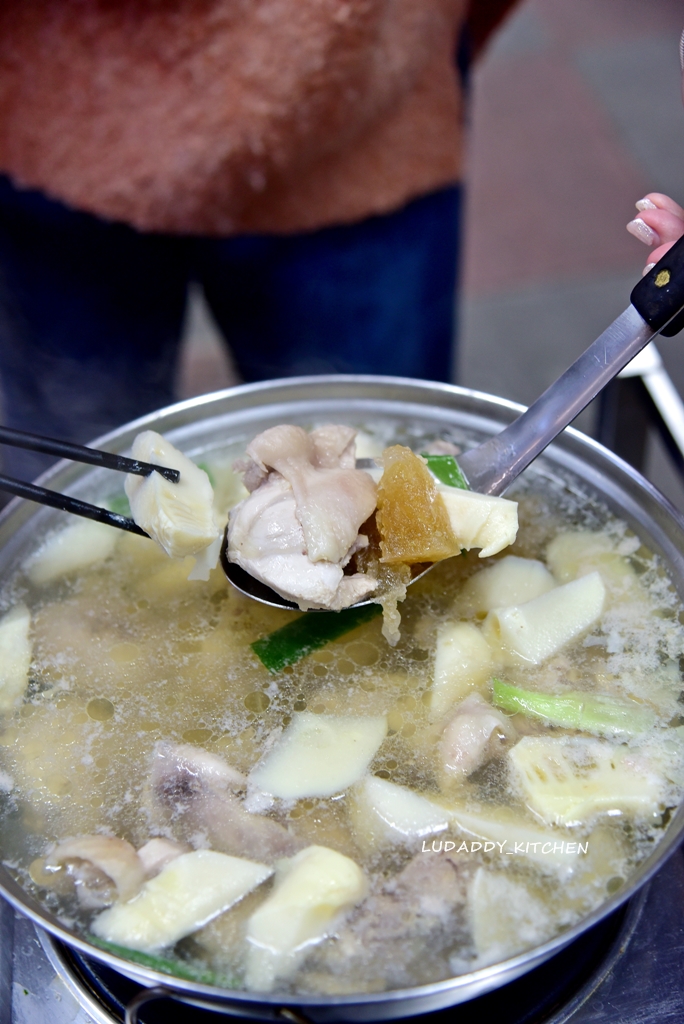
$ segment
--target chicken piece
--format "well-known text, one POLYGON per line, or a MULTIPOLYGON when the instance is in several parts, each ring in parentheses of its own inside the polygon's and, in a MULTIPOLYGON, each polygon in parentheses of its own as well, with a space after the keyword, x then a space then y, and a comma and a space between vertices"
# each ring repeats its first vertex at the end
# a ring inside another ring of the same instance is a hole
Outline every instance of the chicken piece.
POLYGON ((244 777, 216 756, 191 746, 160 743, 155 749, 150 782, 153 811, 182 828, 188 837, 200 834, 206 838, 212 849, 235 856, 271 863, 278 858, 291 856, 307 845, 274 820, 245 810, 239 794, 244 787, 244 777))
POLYGON ((477 692, 472 692, 458 706, 455 713, 446 726, 440 740, 439 749, 442 770, 450 777, 464 778, 496 755, 508 741, 514 740, 517 736, 515 728, 502 712, 495 709, 477 692))
POLYGON ((303 529, 297 517, 297 507, 292 487, 281 477, 273 473, 251 496, 231 511, 229 531, 229 557, 253 576, 266 584, 286 599, 299 604, 302 609, 315 608, 341 609, 362 599, 375 589, 375 579, 360 574, 345 576, 341 565, 326 561, 313 562, 307 554, 303 529))
POLYGON ((164 838, 152 838, 137 851, 144 868, 147 879, 154 877, 168 864, 173 860, 192 849, 188 844, 180 843, 164 838))
POLYGON ((316 466, 320 468, 331 468, 354 469, 356 452, 356 432, 353 428, 341 425, 328 424, 314 430, 309 434, 314 446, 314 458, 316 466))
POLYGON ((201 748, 188 744, 171 744, 162 742, 155 747, 155 756, 160 760, 171 758, 178 771, 199 779, 205 784, 210 784, 236 792, 246 789, 246 777, 227 763, 224 759, 201 748))
POLYGON ((374 577, 359 574, 345 576, 342 569, 367 540, 358 530, 376 508, 376 487, 369 474, 355 469, 355 430, 330 424, 308 434, 300 427, 285 425, 271 428, 256 437, 247 448, 249 461, 240 464, 250 496, 232 510, 229 525, 228 557, 285 598, 299 604, 302 609, 321 608, 339 610, 367 597, 377 586, 374 577))
POLYGON ((247 448, 247 454, 261 467, 275 470, 291 485, 296 502, 298 519, 303 529, 308 557, 314 562, 321 560, 344 564, 358 536, 360 527, 376 508, 376 487, 371 477, 366 472, 342 466, 342 457, 347 464, 353 456, 353 433, 349 428, 330 425, 310 435, 300 427, 283 425, 268 430, 257 436, 247 448))
POLYGON ((344 991, 344 979, 354 978, 355 991, 370 991, 403 986, 407 977, 412 977, 414 985, 431 982, 438 978, 452 976, 447 955, 461 935, 467 940, 466 904, 470 874, 465 864, 445 854, 419 853, 377 893, 368 897, 337 934, 311 955, 303 967, 300 982, 308 987, 333 991, 344 991))
POLYGON ((95 909, 110 905, 118 898, 124 901, 129 900, 138 893, 145 879, 145 868, 142 861, 131 844, 119 838, 96 835, 61 840, 50 852, 44 862, 44 873, 65 871, 74 883, 79 902, 85 909, 95 909))

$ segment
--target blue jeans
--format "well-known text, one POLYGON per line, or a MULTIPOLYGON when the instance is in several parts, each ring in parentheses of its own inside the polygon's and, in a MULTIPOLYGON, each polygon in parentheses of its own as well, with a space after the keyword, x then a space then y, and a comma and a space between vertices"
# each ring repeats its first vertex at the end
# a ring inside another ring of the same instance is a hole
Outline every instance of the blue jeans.
MULTIPOLYGON (((419 198, 398 211, 356 223, 290 236, 242 236, 225 239, 147 234, 71 209, 36 192, 16 190, 6 178, 0 178, 0 382, 4 422, 17 428, 83 442, 175 400, 174 385, 188 281, 200 281, 213 314, 231 348, 238 371, 246 381, 313 373, 376 373, 449 381, 452 373, 454 320, 461 195, 456 186, 419 198)), ((2 453, 5 472, 32 478, 49 463, 49 458, 6 448, 2 453)))

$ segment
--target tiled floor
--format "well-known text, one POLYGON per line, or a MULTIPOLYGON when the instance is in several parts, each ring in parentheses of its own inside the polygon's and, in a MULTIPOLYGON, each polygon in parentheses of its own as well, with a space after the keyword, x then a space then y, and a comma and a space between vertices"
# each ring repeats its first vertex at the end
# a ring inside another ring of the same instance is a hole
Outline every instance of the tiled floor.
MULTIPOLYGON (((677 43, 684 21, 682 0, 524 0, 510 17, 474 74, 471 116, 467 231, 465 241, 458 382, 529 404, 627 304, 631 289, 639 276, 647 250, 624 231, 634 213, 634 202, 648 191, 665 191, 684 204, 684 113, 677 43)), ((223 357, 217 332, 197 295, 191 305, 181 386, 185 395, 213 389, 236 379, 223 357)), ((648 470, 658 484, 684 509, 684 491, 661 452, 654 448, 648 470)), ((659 345, 674 378, 684 394, 684 340, 674 338, 659 345)), ((594 414, 589 409, 576 424, 591 432, 594 414)))

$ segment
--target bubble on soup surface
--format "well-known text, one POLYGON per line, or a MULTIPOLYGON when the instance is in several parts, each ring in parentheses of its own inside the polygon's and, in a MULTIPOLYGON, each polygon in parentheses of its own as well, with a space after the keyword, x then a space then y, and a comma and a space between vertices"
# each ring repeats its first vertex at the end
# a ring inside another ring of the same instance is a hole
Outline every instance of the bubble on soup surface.
POLYGON ((269 696, 262 691, 252 691, 244 697, 244 704, 247 709, 257 714, 261 713, 267 710, 271 702, 269 696))
POLYGON ((113 717, 115 713, 115 708, 111 701, 105 698, 95 698, 87 704, 86 709, 88 716, 93 720, 102 722, 107 721, 113 717))

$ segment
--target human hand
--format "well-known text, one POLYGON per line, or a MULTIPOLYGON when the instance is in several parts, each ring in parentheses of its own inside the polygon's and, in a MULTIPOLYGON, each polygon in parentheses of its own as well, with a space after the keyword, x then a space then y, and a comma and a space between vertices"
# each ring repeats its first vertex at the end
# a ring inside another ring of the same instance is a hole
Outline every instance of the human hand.
POLYGON ((635 204, 640 215, 627 224, 627 230, 646 245, 657 247, 650 253, 649 261, 644 269, 645 274, 665 254, 678 238, 684 235, 684 209, 667 196, 659 193, 649 193, 635 204))

